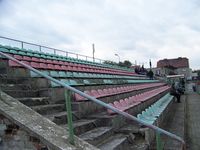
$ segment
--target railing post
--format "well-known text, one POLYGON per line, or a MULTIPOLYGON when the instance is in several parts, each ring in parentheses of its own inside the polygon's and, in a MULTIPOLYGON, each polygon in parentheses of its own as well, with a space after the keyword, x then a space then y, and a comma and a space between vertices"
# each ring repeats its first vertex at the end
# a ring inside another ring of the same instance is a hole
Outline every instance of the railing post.
POLYGON ((71 96, 71 91, 66 89, 65 90, 65 98, 66 104, 67 118, 68 122, 69 136, 69 142, 74 145, 74 137, 73 124, 72 117, 71 102, 71 98, 70 100, 71 96))
POLYGON ((161 139, 160 133, 158 132, 156 132, 156 149, 159 150, 163 150, 161 139))
POLYGON ((186 145, 184 144, 182 144, 182 150, 186 150, 186 145))
POLYGON ((22 41, 21 43, 21 47, 24 48, 23 43, 22 41))
POLYGON ((0 99, 2 99, 1 92, 1 86, 0 89, 0 99))
POLYGON ((41 48, 41 44, 39 47, 39 51, 41 52, 42 51, 41 48))

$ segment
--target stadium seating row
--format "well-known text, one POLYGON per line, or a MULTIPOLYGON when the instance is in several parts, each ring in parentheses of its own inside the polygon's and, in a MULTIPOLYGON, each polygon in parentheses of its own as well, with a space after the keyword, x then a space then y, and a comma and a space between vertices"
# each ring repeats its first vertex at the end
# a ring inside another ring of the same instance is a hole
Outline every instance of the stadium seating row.
MULTIPOLYGON (((124 84, 132 84, 147 83, 156 83, 159 81, 155 80, 129 80, 132 82, 130 82, 126 80, 112 79, 113 80, 105 79, 104 79, 100 81, 96 81, 94 82, 89 80, 91 79, 83 79, 81 80, 78 78, 77 77, 78 81, 77 80, 73 78, 74 79, 69 79, 65 78, 63 79, 57 79, 69 85, 74 86, 92 85, 109 85, 124 84)), ((49 83, 51 84, 51 87, 61 87, 61 86, 53 82, 49 83)))
MULTIPOLYGON (((141 94, 138 94, 134 96, 132 96, 128 98, 119 100, 120 101, 115 101, 112 103, 110 103, 108 104, 122 111, 125 111, 143 102, 144 102, 158 94, 164 92, 162 91, 167 91, 165 90, 169 89, 169 86, 165 86, 152 90, 148 91, 141 94)), ((109 109, 107 110, 109 114, 114 114, 116 113, 109 109)))
MULTIPOLYGON (((22 56, 18 55, 14 55, 14 59, 15 58, 21 61, 26 64, 38 69, 58 70, 69 71, 83 72, 94 73, 108 74, 125 75, 134 75, 134 73, 127 72, 116 70, 110 69, 106 69, 94 67, 90 67, 92 66, 78 64, 65 62, 63 61, 52 60, 46 59, 48 60, 42 59, 41 59, 33 57, 22 56)), ((9 66, 14 67, 21 67, 21 65, 14 62, 15 61, 9 60, 9 66)))
POLYGON ((130 71, 132 72, 133 71, 127 68, 113 65, 97 63, 96 62, 92 62, 79 59, 71 58, 72 57, 67 57, 55 54, 53 54, 42 52, 29 50, 25 49, 21 49, 16 47, 4 46, 0 45, 0 51, 7 53, 14 54, 14 55, 18 55, 30 57, 34 57, 43 59, 58 60, 62 61, 73 62, 79 64, 83 64, 93 66, 97 66, 102 67, 115 69, 122 70, 130 72, 130 71))
POLYGON ((173 97, 174 96, 171 96, 168 92, 166 95, 161 98, 155 103, 146 109, 144 110, 146 111, 142 111, 142 113, 137 115, 137 118, 149 124, 157 124, 158 120, 161 115, 167 107, 170 102, 172 101, 173 97))
MULTIPOLYGON (((130 86, 123 86, 115 88, 107 88, 95 90, 91 90, 89 91, 87 90, 83 92, 85 93, 96 98, 100 98, 102 97, 109 96, 113 95, 120 94, 128 92, 130 92, 134 91, 148 88, 152 87, 161 86, 165 84, 163 83, 153 83, 149 84, 141 84, 133 86, 132 85, 130 86)), ((85 98, 76 93, 74 95, 74 100, 77 101, 82 101, 86 100, 85 98)))
MULTIPOLYGON (((126 76, 116 75, 108 74, 92 73, 79 72, 73 71, 62 71, 56 70, 58 71, 52 70, 48 70, 42 69, 44 70, 39 70, 42 72, 47 75, 49 75, 56 78, 71 78, 69 77, 78 78, 93 78, 98 79, 96 78, 105 79, 136 79, 144 80, 147 78, 142 77, 130 76, 126 76)), ((33 77, 41 77, 41 76, 33 72, 30 72, 30 76, 33 77)), ((131 80, 130 81, 131 83, 131 80)))

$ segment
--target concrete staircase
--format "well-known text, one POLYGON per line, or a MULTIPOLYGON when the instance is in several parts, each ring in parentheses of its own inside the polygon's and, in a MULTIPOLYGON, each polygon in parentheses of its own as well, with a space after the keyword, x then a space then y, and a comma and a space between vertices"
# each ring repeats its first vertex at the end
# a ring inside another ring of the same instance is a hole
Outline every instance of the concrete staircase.
MULTIPOLYGON (((72 99, 72 118, 73 120, 74 132, 78 137, 100 149, 105 150, 124 150, 128 149, 143 150, 147 149, 147 145, 144 136, 144 131, 140 130, 140 126, 136 125, 133 126, 133 123, 127 123, 127 120, 122 117, 118 115, 108 115, 106 110, 90 101, 80 102, 74 102, 72 99), (132 128, 124 129, 126 127, 131 125, 132 128)), ((11 72, 5 69, 2 70, 0 67, 0 88, 6 93, 11 96, 15 98, 20 102, 29 107, 36 112, 40 114, 52 122, 67 130, 68 130, 67 123, 67 113, 66 109, 65 102, 62 95, 64 90, 61 88, 53 88, 49 86, 47 80, 43 78, 17 77, 11 74, 13 72, 18 72, 17 69, 10 68, 11 72)), ((107 103, 112 102, 117 99, 117 100, 126 98, 132 95, 134 95, 151 90, 158 87, 151 87, 147 89, 142 89, 135 91, 113 95, 106 97, 102 98, 101 100, 107 103)), ((115 87, 125 85, 124 83, 101 85, 98 79, 93 81, 99 84, 75 86, 80 90, 89 90, 94 89, 115 87)), ((141 108, 138 107, 133 115, 143 110, 139 109, 145 109, 146 105, 143 103, 141 108)), ((158 95, 152 101, 147 103, 149 105, 155 101, 163 95, 158 95)), ((28 72, 21 68, 20 72, 28 72)))
MULTIPOLYGON (((46 150, 50 149, 57 150, 77 150, 81 149, 88 150, 94 150, 98 149, 107 150, 145 150, 149 148, 155 136, 153 131, 148 129, 141 125, 136 124, 127 120, 122 116, 112 113, 108 114, 107 110, 91 101, 83 100, 79 100, 72 96, 72 115, 75 137, 75 145, 69 142, 69 134, 67 124, 67 112, 64 97, 64 89, 48 80, 40 76, 36 75, 31 71, 1 56, 0 63, 0 94, 3 93, 3 97, 0 96, 0 125, 10 119, 14 127, 11 133, 16 132, 21 128, 27 132, 34 144, 37 143, 37 150, 46 150), (41 147, 40 142, 34 142, 42 140, 45 147, 41 147), (46 147, 50 144, 50 148, 46 147)), ((56 55, 42 53, 6 46, 0 46, 0 51, 4 52, 17 59, 51 76, 84 92, 88 91, 92 92, 92 90, 96 91, 104 89, 110 93, 106 92, 102 95, 98 97, 102 102, 113 104, 122 104, 118 108, 126 108, 126 112, 135 116, 150 106, 167 93, 169 89, 159 92, 152 96, 141 94, 165 85, 162 84, 154 86, 149 83, 158 83, 158 80, 150 80, 145 77, 133 73, 133 70, 126 71, 121 68, 115 68, 106 66, 101 64, 85 62, 80 60, 73 60, 56 55), (144 83, 150 86, 141 85, 141 89, 134 86, 144 83), (126 101, 132 97, 134 105, 126 101), (138 97, 143 97, 143 99, 137 103, 138 97), (127 90, 129 86, 133 86, 131 90, 127 90), (126 104, 122 106, 123 102, 126 102, 126 104), (119 91, 120 87, 122 91, 119 91)), ((165 120, 166 116, 162 115, 159 123, 165 120)), ((161 125, 156 123, 157 126, 161 125)), ((0 132, 1 134, 1 125, 0 132)))
MULTIPOLYGON (((130 149, 127 147, 129 142, 128 139, 130 135, 125 133, 115 133, 120 128, 116 128, 113 124, 113 120, 117 117, 115 116, 110 116, 105 113, 104 114, 98 113, 82 117, 82 115, 76 110, 77 106, 76 107, 77 103, 74 103, 72 109, 73 120, 74 130, 75 134, 85 141, 101 149, 109 149, 111 150, 130 149)), ((1 89, 5 92, 13 97, 17 98, 20 102, 26 105, 45 117, 51 121, 62 127, 67 129, 67 116, 66 107, 64 101, 57 103, 51 103, 50 97, 40 96, 40 89, 30 89, 31 85, 26 83, 29 83, 30 79, 20 79, 14 78, 12 79, 5 76, 4 80, 1 80, 1 89)))
POLYGON ((82 140, 76 136, 74 136, 74 144, 70 143, 68 131, 60 127, 46 118, 42 116, 33 110, 19 102, 18 100, 13 98, 0 90, 0 139, 1 137, 0 149, 4 149, 7 150, 11 149, 20 150, 50 150, 48 149, 55 150, 81 150, 79 149, 88 150, 99 150, 93 146, 82 140))

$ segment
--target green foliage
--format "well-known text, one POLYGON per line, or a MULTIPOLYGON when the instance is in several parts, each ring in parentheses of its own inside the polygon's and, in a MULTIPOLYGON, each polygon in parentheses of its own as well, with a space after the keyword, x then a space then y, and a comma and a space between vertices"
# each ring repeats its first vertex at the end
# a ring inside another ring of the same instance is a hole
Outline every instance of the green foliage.
POLYGON ((130 68, 132 65, 132 63, 128 60, 123 61, 125 62, 119 62, 119 66, 130 68))
POLYGON ((200 77, 200 70, 195 70, 192 72, 197 73, 198 77, 200 77))
POLYGON ((129 68, 133 65, 132 64, 130 61, 126 60, 123 62, 115 63, 117 62, 107 60, 103 62, 105 63, 103 64, 117 65, 122 67, 126 67, 129 68))
POLYGON ((200 69, 197 73, 198 77, 200 77, 200 69))
POLYGON ((149 78, 153 78, 154 74, 152 70, 151 70, 149 71, 148 71, 147 75, 149 78))
POLYGON ((113 61, 112 61, 107 60, 103 62, 104 64, 117 65, 119 64, 113 61))

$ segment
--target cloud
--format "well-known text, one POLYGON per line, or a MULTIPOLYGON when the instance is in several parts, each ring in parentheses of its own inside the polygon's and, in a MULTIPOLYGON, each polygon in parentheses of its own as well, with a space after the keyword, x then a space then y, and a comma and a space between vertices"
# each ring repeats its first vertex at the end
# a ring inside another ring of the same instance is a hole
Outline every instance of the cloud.
POLYGON ((0 35, 19 39, 65 50, 86 55, 92 56, 92 43, 95 43, 96 51, 95 56, 102 59, 106 59, 118 61, 118 58, 113 54, 118 53, 122 60, 129 60, 133 62, 144 63, 148 66, 149 59, 152 59, 153 66, 156 66, 156 62, 160 59, 167 58, 173 58, 182 56, 190 58, 190 66, 195 69, 199 68, 198 56, 200 45, 200 23, 199 19, 200 15, 200 3, 196 0, 187 1, 185 0, 154 0, 150 1, 144 0, 118 0, 117 2, 113 0, 75 0, 63 0, 51 1, 45 0, 41 1, 37 0, 28 1, 24 0, 18 0, 12 1, 0 0, 0 35))

